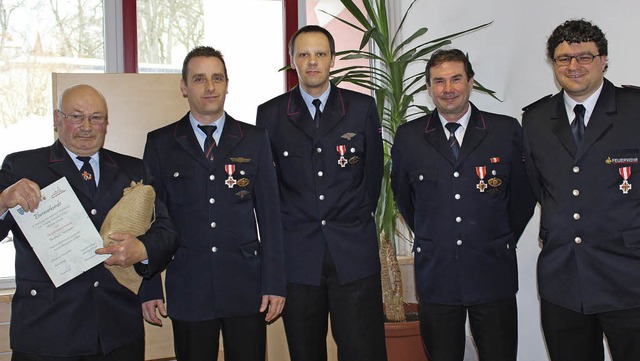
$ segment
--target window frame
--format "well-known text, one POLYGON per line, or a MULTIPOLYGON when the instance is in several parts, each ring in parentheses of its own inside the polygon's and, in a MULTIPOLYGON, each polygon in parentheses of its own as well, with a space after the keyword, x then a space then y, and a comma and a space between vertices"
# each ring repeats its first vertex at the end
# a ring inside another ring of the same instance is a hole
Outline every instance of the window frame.
MULTIPOLYGON (((138 73, 137 25, 137 11, 136 0, 103 0, 104 18, 105 73, 138 73)), ((285 23, 285 33, 282 38, 285 43, 284 63, 289 64, 288 48, 286 42, 297 30, 300 24, 305 22, 303 10, 301 15, 299 9, 305 10, 305 0, 282 0, 285 23)), ((15 277, 0 277, 0 290, 15 289, 16 285, 15 277)), ((288 90, 297 84, 297 77, 294 70, 288 70, 286 78, 286 86, 288 90)))

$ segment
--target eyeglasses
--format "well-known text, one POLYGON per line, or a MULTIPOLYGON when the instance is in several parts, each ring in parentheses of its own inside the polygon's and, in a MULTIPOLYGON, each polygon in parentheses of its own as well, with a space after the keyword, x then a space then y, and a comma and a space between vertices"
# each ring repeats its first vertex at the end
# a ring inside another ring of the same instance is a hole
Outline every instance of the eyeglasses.
POLYGON ((56 111, 70 122, 75 125, 79 125, 83 123, 84 119, 88 119, 91 124, 96 125, 101 125, 105 124, 107 120, 107 116, 98 114, 87 115, 81 114, 70 114, 68 115, 59 110, 56 111))
POLYGON ((599 54, 594 55, 592 54, 582 54, 574 56, 560 56, 552 59, 556 66, 566 66, 570 65, 571 61, 575 58, 578 64, 582 65, 586 65, 591 64, 594 60, 599 54))

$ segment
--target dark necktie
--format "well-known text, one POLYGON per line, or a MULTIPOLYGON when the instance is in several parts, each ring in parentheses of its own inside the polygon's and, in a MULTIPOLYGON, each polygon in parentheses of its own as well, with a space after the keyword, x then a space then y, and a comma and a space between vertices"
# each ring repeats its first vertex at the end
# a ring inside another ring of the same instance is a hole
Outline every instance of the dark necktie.
POLYGON ((213 153, 214 148, 216 147, 216 143, 213 137, 213 133, 217 130, 217 126, 213 125, 208 126, 198 125, 198 126, 206 135, 204 146, 204 152, 206 159, 211 162, 214 158, 213 153))
POLYGON ((460 144, 459 144, 455 135, 456 130, 457 130, 459 126, 461 125, 455 122, 449 122, 444 126, 446 127, 450 134, 449 139, 448 141, 452 152, 455 158, 457 159, 460 149, 460 144))
POLYGON ((311 103, 315 106, 316 110, 314 118, 315 127, 318 128, 319 128, 320 123, 320 119, 322 114, 320 109, 321 101, 320 99, 314 99, 311 103))
POLYGON ((579 145, 583 137, 585 129, 584 117, 586 111, 585 107, 581 104, 577 104, 574 108, 575 117, 571 124, 571 128, 576 145, 579 145))
POLYGON ((94 174, 93 169, 90 163, 91 157, 83 156, 77 156, 77 159, 82 160, 83 164, 80 170, 81 176, 87 185, 90 191, 92 196, 96 194, 95 193, 97 188, 94 174))

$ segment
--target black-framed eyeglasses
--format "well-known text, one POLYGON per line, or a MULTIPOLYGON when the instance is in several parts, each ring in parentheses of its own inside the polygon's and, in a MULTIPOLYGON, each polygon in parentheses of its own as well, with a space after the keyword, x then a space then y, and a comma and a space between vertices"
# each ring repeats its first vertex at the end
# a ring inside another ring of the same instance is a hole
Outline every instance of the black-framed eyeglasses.
POLYGON ((586 65, 591 64, 594 60, 599 54, 594 55, 592 54, 582 54, 574 56, 559 56, 553 59, 556 66, 568 66, 575 57, 578 64, 582 65, 586 65))
POLYGON ((66 114, 59 110, 56 111, 73 124, 76 125, 82 124, 84 121, 84 119, 88 119, 91 124, 96 125, 104 125, 107 121, 107 116, 99 114, 95 114, 87 115, 76 113, 78 114, 66 114))

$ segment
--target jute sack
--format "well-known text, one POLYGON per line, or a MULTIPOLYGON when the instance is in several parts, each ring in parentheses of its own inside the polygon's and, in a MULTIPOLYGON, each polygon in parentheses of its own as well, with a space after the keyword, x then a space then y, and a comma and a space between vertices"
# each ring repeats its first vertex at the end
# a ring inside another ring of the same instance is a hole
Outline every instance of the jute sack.
MULTIPOLYGON (((132 181, 130 187, 123 189, 123 196, 108 213, 101 227, 100 232, 105 248, 114 242, 109 238, 109 234, 119 232, 128 233, 136 237, 144 234, 150 227, 154 217, 155 205, 155 192, 152 186, 148 185, 143 185, 142 181, 137 183, 132 181)), ((112 266, 104 265, 114 276, 118 282, 136 294, 138 293, 142 281, 142 277, 138 275, 133 266, 124 268, 119 266, 112 266)))

